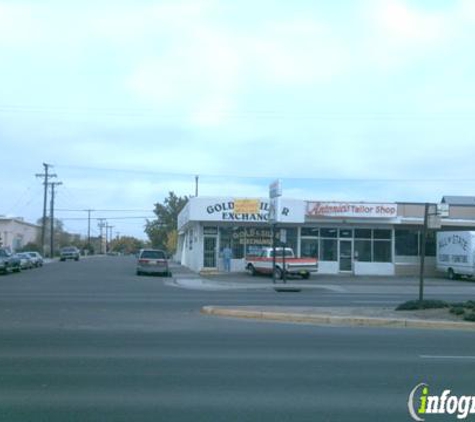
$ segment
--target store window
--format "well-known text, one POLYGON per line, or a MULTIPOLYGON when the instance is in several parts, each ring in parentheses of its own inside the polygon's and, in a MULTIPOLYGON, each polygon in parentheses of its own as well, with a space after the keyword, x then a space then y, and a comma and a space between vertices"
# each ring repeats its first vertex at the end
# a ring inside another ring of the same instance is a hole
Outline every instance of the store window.
MULTIPOLYGON (((397 229, 395 232, 395 248, 397 256, 420 256, 421 251, 421 247, 420 243, 421 235, 419 230, 401 229, 397 229)), ((426 256, 436 256, 436 233, 433 231, 428 231, 426 239, 426 256)))
POLYGON ((337 239, 338 235, 338 229, 334 228, 320 228, 321 242, 321 255, 320 257, 322 261, 338 261, 338 243, 337 239))
POLYGON ((338 247, 337 240, 335 239, 322 239, 321 242, 321 260, 324 261, 337 261, 338 259, 338 247))
POLYGON ((322 238, 337 238, 338 232, 339 231, 335 228, 323 228, 320 230, 320 234, 322 238))
POLYGON ((392 246, 390 241, 379 241, 375 240, 373 244, 373 257, 374 255, 373 261, 376 262, 385 263, 392 262, 392 256, 391 249, 392 251, 392 246))
POLYGON ((301 241, 301 256, 303 257, 307 257, 318 258, 319 247, 319 243, 318 238, 302 238, 301 241))
POLYGON ((419 232, 414 230, 401 230, 399 229, 395 231, 395 247, 396 255, 401 256, 419 256, 419 232))
POLYGON ((353 230, 351 229, 340 229, 339 232, 339 237, 342 238, 353 238, 353 230))
POLYGON ((363 262, 371 262, 372 260, 372 244, 371 240, 355 240, 354 249, 355 247, 355 256, 358 261, 363 262))
POLYGON ((319 235, 319 229, 317 228, 309 227, 305 227, 301 229, 301 236, 304 237, 318 237, 319 235))

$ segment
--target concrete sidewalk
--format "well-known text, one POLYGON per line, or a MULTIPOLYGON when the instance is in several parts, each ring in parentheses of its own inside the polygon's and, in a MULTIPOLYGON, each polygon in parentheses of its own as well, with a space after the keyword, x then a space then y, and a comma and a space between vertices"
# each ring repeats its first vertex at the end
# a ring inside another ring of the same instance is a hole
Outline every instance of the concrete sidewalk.
POLYGON ((395 328, 407 328, 453 330, 466 330, 475 331, 475 323, 462 321, 455 316, 449 313, 448 309, 434 309, 418 311, 396 311, 392 308, 380 307, 363 308, 359 307, 266 307, 244 306, 236 307, 214 306, 206 306, 201 309, 202 314, 226 317, 265 320, 289 323, 299 323, 336 326, 357 326, 395 328))

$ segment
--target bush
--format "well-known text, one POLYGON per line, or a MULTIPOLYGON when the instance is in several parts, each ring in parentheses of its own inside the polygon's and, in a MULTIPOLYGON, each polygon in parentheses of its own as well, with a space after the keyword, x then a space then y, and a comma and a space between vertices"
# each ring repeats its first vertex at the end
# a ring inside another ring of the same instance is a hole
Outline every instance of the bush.
POLYGON ((450 306, 447 302, 440 300, 425 300, 421 301, 417 300, 412 300, 414 301, 409 301, 402 304, 397 307, 396 311, 412 310, 435 309, 447 308, 450 306))
POLYGON ((472 312, 466 314, 464 318, 465 321, 474 322, 475 322, 475 312, 472 311, 472 312))
POLYGON ((452 306, 450 310, 450 313, 454 314, 458 316, 465 314, 465 308, 462 306, 452 306))

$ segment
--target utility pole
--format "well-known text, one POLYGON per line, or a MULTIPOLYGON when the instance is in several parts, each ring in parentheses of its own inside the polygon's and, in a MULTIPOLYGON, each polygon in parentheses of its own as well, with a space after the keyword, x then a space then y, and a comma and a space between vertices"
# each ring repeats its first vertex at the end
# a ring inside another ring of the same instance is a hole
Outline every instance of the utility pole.
POLYGON ((195 197, 198 197, 199 179, 199 177, 197 174, 195 177, 195 197))
POLYGON ((54 210, 55 190, 55 186, 63 185, 62 184, 62 182, 52 182, 51 184, 50 182, 51 188, 51 196, 50 217, 51 230, 50 245, 50 257, 53 258, 54 256, 54 210))
POLYGON ((85 210, 88 214, 88 244, 90 247, 91 241, 91 212, 94 210, 90 209, 87 209, 89 210, 85 210))
POLYGON ((52 166, 43 162, 44 170, 44 174, 36 174, 36 177, 44 177, 44 192, 43 213, 42 222, 41 245, 41 249, 44 256, 45 253, 46 228, 47 203, 47 196, 48 192, 49 178, 53 178, 58 176, 55 174, 50 174, 48 169, 52 166))
POLYGON ((112 229, 115 227, 110 225, 108 226, 107 226, 110 232, 109 235, 109 242, 106 253, 107 252, 109 251, 110 244, 112 241, 112 229))
POLYGON ((101 218, 100 217, 98 225, 100 230, 100 254, 104 253, 103 252, 103 231, 104 227, 106 227, 105 219, 101 218))

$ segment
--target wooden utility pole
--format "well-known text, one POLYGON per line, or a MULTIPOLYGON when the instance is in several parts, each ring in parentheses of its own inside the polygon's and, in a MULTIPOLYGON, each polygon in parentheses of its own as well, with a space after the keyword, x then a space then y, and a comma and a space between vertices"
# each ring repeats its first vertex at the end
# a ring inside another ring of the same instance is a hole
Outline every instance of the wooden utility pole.
POLYGON ((50 215, 50 224, 51 228, 50 245, 50 257, 53 258, 54 256, 54 211, 55 191, 55 187, 63 184, 61 183, 63 182, 53 182, 49 184, 51 185, 51 194, 50 215))
POLYGON ((44 256, 45 255, 46 231, 47 205, 47 200, 49 180, 51 178, 57 177, 57 174, 49 174, 49 168, 53 166, 43 163, 44 169, 44 173, 40 174, 36 174, 36 177, 40 177, 44 178, 44 191, 43 214, 42 221, 41 244, 41 250, 44 256))

